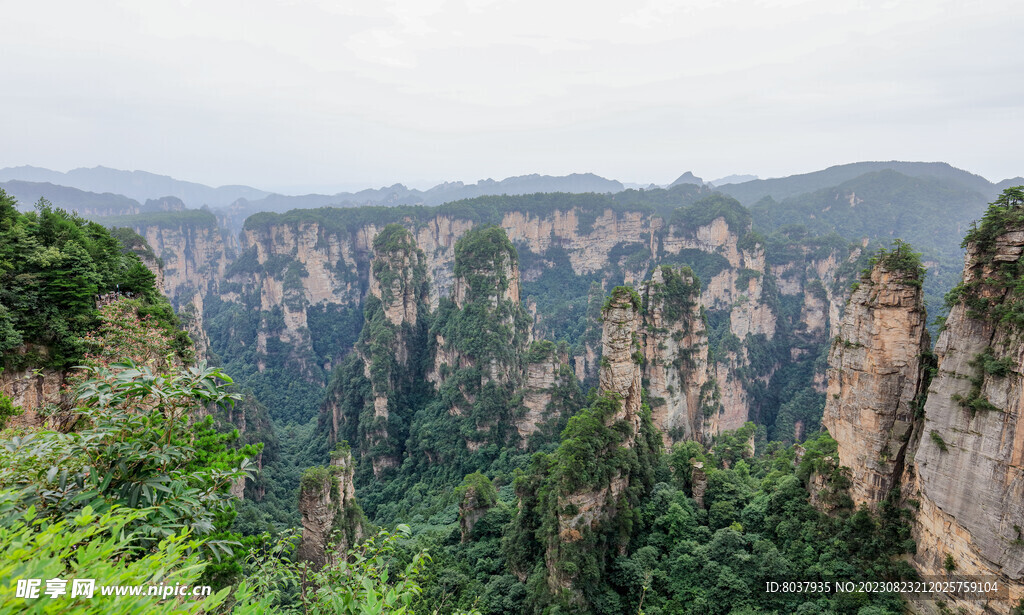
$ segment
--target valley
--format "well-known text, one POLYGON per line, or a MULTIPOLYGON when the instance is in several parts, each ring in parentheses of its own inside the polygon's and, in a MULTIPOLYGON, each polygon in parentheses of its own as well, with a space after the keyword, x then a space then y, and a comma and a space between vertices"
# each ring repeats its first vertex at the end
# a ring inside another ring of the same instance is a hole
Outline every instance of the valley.
MULTIPOLYGON (((129 291, 121 272, 95 282, 159 305, 166 326, 189 334, 178 363, 206 362, 232 378, 238 399, 228 412, 206 410, 251 458, 254 471, 232 482, 235 517, 216 528, 253 539, 297 528, 297 559, 323 567, 381 529, 404 531, 398 558, 407 563, 425 551, 432 559, 410 604, 425 612, 536 613, 900 613, 1011 613, 1024 606, 1024 476, 1021 414, 1020 290, 1024 197, 1011 179, 998 184, 940 163, 855 163, 800 176, 713 186, 699 182, 637 189, 591 175, 509 181, 380 195, 356 193, 299 202, 241 187, 234 202, 208 200, 231 191, 193 186, 177 195, 98 193, 12 178, 0 186, 12 194, 43 197, 113 231, 140 284, 129 291), (761 591, 767 582, 900 580, 917 576, 993 578, 1008 589, 999 601, 948 596, 942 604, 895 594, 772 595, 761 591)), ((65 387, 77 347, 67 346, 64 362, 29 354, 41 329, 24 328, 31 309, 11 285, 0 292, 1 392, 25 413, 12 419, 17 430, 55 427, 48 407, 71 404, 65 387)), ((260 608, 289 608, 300 600, 297 584, 260 608)), ((22 226, 37 224, 11 197, 8 216, 22 226)))

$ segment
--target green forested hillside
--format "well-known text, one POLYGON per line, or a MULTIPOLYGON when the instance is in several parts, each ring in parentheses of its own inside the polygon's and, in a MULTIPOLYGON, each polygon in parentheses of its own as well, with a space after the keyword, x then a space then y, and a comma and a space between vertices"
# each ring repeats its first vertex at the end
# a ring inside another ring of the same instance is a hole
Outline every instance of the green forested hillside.
POLYGON ((33 212, 18 213, 10 197, 0 191, 0 324, 3 367, 31 370, 30 382, 52 373, 68 388, 50 393, 45 406, 14 408, 5 379, 0 398, 0 571, 9 582, 0 587, 0 612, 209 612, 221 603, 242 574, 243 536, 230 531, 237 512, 231 485, 253 475, 252 467, 264 444, 239 445, 239 433, 223 420, 241 396, 224 390, 232 381, 218 369, 194 364, 191 343, 135 251, 145 249, 132 232, 111 232, 41 201, 33 212), (118 585, 208 584, 224 591, 187 605, 148 596, 127 603, 99 597, 18 596, 15 581, 57 583, 71 578, 92 580, 96 593, 118 585), (31 416, 16 426, 7 426, 8 418, 30 410, 31 416))
POLYGON ((716 189, 737 199, 746 206, 751 206, 767 196, 775 200, 783 200, 803 194, 826 189, 846 182, 866 174, 889 170, 911 177, 936 179, 955 186, 960 189, 980 193, 987 199, 993 198, 1001 188, 982 177, 941 162, 912 162, 890 161, 886 162, 860 162, 834 166, 823 170, 779 178, 755 180, 738 184, 726 185, 716 189))
POLYGON ((34 212, 18 213, 14 199, 0 189, 0 359, 7 368, 38 367, 68 368, 81 361, 85 350, 79 339, 98 325, 97 296, 115 292, 132 296, 142 301, 141 314, 150 316, 176 339, 176 352, 183 355, 190 353, 190 342, 185 334, 176 329, 177 322, 168 302, 154 286, 155 276, 134 253, 127 249, 104 227, 53 207, 44 201, 38 203, 34 212))
POLYGON ((964 187, 962 183, 931 176, 913 177, 891 170, 881 170, 856 177, 834 187, 787 198, 778 202, 767 196, 752 206, 755 227, 767 233, 797 224, 820 236, 834 231, 852 242, 862 239, 879 240, 886 244, 897 238, 910 242, 922 255, 928 269, 925 285, 926 303, 937 315, 943 304, 942 297, 956 282, 962 270, 961 240, 973 221, 982 216, 988 199, 981 192, 964 187))

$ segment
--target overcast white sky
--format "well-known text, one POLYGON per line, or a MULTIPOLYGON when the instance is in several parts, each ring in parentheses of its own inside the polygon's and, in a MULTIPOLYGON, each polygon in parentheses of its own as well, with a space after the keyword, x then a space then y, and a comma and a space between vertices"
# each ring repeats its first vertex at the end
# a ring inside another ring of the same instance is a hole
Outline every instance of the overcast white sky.
POLYGON ((381 1, 227 0, 27 1, 0 0, 0 167, 30 164, 61 170, 98 165, 150 171, 213 185, 241 183, 269 189, 368 187, 400 182, 421 187, 443 180, 473 181, 536 172, 554 175, 587 171, 628 182, 668 183, 687 169, 708 180, 733 173, 781 176, 859 160, 942 160, 996 180, 1024 174, 1024 4, 1018 0, 951 1, 799 0, 643 0, 636 2, 537 0, 415 0, 381 1))

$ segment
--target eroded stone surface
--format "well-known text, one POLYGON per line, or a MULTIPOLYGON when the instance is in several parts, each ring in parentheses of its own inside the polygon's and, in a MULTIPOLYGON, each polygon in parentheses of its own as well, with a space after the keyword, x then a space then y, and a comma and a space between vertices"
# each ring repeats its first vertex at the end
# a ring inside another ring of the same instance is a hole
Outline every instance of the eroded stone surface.
POLYGON ((717 386, 713 379, 713 369, 708 363, 708 341, 700 304, 700 295, 696 281, 690 273, 676 269, 657 267, 642 289, 645 307, 643 336, 644 340, 644 375, 647 381, 653 423, 661 431, 665 446, 669 447, 675 442, 689 439, 704 440, 704 407, 715 413, 718 409, 712 400, 717 392, 717 386), (675 293, 670 293, 665 283, 665 275, 673 276, 675 293))
POLYGON ((299 508, 302 518, 303 531, 302 538, 297 554, 300 560, 308 561, 318 568, 323 566, 331 555, 326 549, 332 540, 336 541, 333 554, 343 554, 363 536, 363 528, 358 519, 353 527, 347 527, 346 512, 356 507, 353 474, 354 465, 350 453, 333 454, 325 480, 318 484, 304 484, 299 496, 299 508))
POLYGON ((879 264, 852 295, 829 354, 828 387, 823 424, 837 441, 840 462, 851 469, 853 482, 850 492, 856 506, 865 503, 873 507, 885 498, 901 470, 902 453, 909 438, 914 414, 913 401, 918 394, 921 375, 921 355, 929 350, 922 290, 909 273, 889 271, 879 264))

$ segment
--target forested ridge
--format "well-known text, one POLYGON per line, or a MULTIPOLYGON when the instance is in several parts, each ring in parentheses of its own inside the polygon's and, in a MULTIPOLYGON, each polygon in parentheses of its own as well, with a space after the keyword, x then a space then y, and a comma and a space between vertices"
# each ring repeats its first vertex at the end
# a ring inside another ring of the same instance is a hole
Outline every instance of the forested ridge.
MULTIPOLYGON (((304 210, 251 216, 244 229, 255 234, 316 223, 324 244, 374 228, 365 261, 336 273, 357 295, 357 304, 307 304, 308 269, 295 253, 268 256, 253 248, 230 263, 220 293, 207 296, 203 314, 212 349, 200 357, 156 283, 161 260, 133 227, 218 226, 210 212, 157 212, 106 220, 113 231, 42 202, 25 214, 0 190, 0 356, 8 373, 43 369, 66 374, 61 400, 25 421, 8 392, 0 390, 0 567, 5 578, 92 577, 105 584, 209 584, 215 590, 208 598, 122 601, 108 609, 95 601, 15 597, 15 585, 0 587, 0 612, 188 612, 613 614, 902 613, 906 601, 894 593, 767 593, 768 581, 914 580, 911 509, 894 493, 877 507, 856 507, 848 494, 849 472, 839 465, 836 441, 819 428, 826 395, 820 377, 832 339, 806 306, 827 314, 880 263, 893 272, 910 268, 931 297, 946 277, 927 278, 921 262, 949 263, 952 232, 921 229, 911 248, 890 231, 937 219, 929 203, 976 197, 933 180, 880 171, 825 191, 747 207, 695 185, 603 195, 541 195, 482 197, 439 206, 304 210), (706 431, 666 448, 651 414, 665 399, 653 399, 643 339, 679 340, 698 329, 657 330, 649 297, 657 297, 670 325, 696 312, 707 356, 676 355, 674 370, 707 370, 697 416, 706 431), (580 234, 589 234, 601 215, 641 212, 662 221, 658 245, 618 242, 601 268, 577 274, 566 248, 555 241, 541 253, 510 240, 500 222, 510 210, 536 215, 574 210, 580 234), (439 298, 415 232, 438 215, 473 223, 451 246, 451 289, 439 298), (641 387, 634 397, 610 393, 609 318, 613 309, 627 310, 640 324, 622 355, 641 387), (301 310, 310 351, 301 361, 278 333, 301 310), (318 514, 336 543, 315 563, 303 554, 318 514), (742 395, 751 413, 737 428, 719 429, 725 394, 742 395), (871 223, 818 207, 829 200, 864 208, 871 223), (705 249, 698 231, 720 223, 728 234, 718 248, 705 249), (281 306, 265 311, 266 289, 258 279, 280 285, 281 306), (661 267, 665 286, 638 294, 661 267), (576 360, 598 353, 590 372, 576 360)), ((991 225, 1016 223, 1013 191, 968 235, 974 242, 992 239, 991 225)), ((971 287, 959 286, 948 301, 964 297, 981 311, 971 287)))

